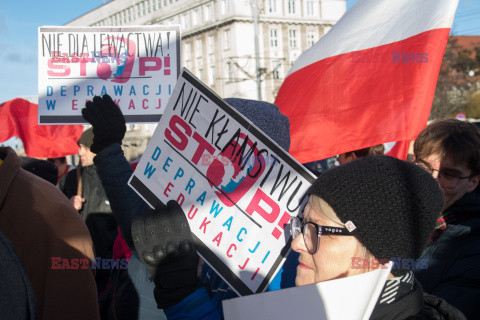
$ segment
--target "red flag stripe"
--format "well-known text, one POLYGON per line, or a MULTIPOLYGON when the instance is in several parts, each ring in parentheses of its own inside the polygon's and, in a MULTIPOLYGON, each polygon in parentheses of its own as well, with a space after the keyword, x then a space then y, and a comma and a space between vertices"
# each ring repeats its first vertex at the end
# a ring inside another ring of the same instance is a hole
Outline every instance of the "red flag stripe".
POLYGON ((432 102, 439 70, 450 29, 444 28, 427 31, 407 39, 390 44, 327 58, 312 64, 293 73, 284 81, 275 102, 283 113, 289 117, 291 124, 291 145, 290 152, 299 162, 304 163, 325 158, 338 154, 390 141, 412 140, 426 124, 432 102))
POLYGON ((384 154, 403 160, 407 160, 408 153, 410 145, 410 140, 406 141, 397 141, 393 147, 387 152, 384 154))

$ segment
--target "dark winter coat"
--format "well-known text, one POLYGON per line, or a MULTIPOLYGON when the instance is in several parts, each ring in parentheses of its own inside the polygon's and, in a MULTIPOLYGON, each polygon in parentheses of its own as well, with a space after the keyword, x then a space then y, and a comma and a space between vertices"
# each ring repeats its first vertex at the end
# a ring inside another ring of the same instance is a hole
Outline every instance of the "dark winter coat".
POLYGON ((450 224, 436 242, 426 248, 421 258, 428 261, 428 269, 415 270, 415 275, 422 285, 425 291, 433 295, 441 297, 464 313, 468 319, 476 319, 480 317, 480 223, 480 197, 475 191, 467 194, 450 207, 445 214, 468 214, 470 217, 455 224, 450 224))

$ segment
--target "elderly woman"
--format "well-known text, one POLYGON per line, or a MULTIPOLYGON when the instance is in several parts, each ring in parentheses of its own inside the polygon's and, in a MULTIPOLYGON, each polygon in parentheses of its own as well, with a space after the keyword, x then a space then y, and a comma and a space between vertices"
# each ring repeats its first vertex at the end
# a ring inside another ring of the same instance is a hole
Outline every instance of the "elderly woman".
MULTIPOLYGON (((465 319, 461 313, 439 298, 424 295, 421 287, 414 277, 411 269, 417 266, 420 255, 434 229, 435 222, 443 206, 443 195, 435 179, 428 173, 416 165, 385 156, 373 156, 360 159, 325 172, 314 183, 306 193, 309 197, 301 218, 291 218, 292 249, 300 254, 295 283, 300 286, 357 275, 378 267, 378 261, 385 263, 391 260, 396 263, 374 309, 371 319, 465 319)), ((147 254, 144 260, 151 267, 156 264, 155 281, 155 297, 169 319, 221 319, 220 302, 210 298, 195 272, 198 262, 196 252, 188 247, 182 254, 174 253, 175 260, 166 259, 163 250, 159 254, 166 263, 160 262, 147 254), (173 281, 180 269, 183 275, 192 275, 173 281)), ((185 217, 180 207, 173 201, 169 201, 167 209, 161 209, 162 215, 143 216, 132 226, 132 232, 141 238, 144 227, 155 223, 165 225, 186 225, 185 238, 190 234, 185 217)), ((151 247, 162 248, 157 245, 147 248, 140 243, 139 252, 152 252, 151 247)))
POLYGON ((439 215, 444 202, 442 193, 436 180, 416 165, 385 156, 376 156, 361 159, 330 170, 321 175, 308 190, 309 199, 304 209, 302 219, 295 217, 290 220, 293 239, 292 249, 300 254, 295 285, 300 286, 357 275, 378 268, 378 263, 393 261, 394 265, 370 319, 462 319, 463 315, 438 297, 424 296, 420 285, 414 278, 412 269, 422 267, 426 262, 418 260, 435 226, 435 220, 439 215))

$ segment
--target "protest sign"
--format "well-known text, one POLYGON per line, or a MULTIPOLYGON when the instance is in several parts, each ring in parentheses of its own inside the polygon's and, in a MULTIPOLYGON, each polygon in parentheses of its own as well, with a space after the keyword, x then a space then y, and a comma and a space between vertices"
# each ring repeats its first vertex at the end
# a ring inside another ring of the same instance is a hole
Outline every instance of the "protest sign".
POLYGON ((257 320, 273 319, 280 320, 305 319, 334 320, 368 320, 374 308, 394 263, 390 262, 379 269, 359 275, 303 286, 274 291, 246 297, 241 297, 223 301, 224 319, 229 320, 238 320, 242 319, 257 320))
POLYGON ((164 113, 129 183, 152 207, 175 199, 182 207, 187 217, 200 255, 238 294, 245 295, 264 291, 282 264, 290 248, 291 238, 288 226, 289 218, 298 214, 302 208, 303 195, 315 177, 249 121, 187 71, 183 69, 164 113))
POLYGON ((140 26, 136 27, 39 27, 38 32, 38 66, 39 124, 64 124, 87 123, 80 114, 87 100, 91 100, 95 96, 110 95, 122 111, 127 122, 158 122, 174 87, 180 70, 180 28, 176 26, 140 26))

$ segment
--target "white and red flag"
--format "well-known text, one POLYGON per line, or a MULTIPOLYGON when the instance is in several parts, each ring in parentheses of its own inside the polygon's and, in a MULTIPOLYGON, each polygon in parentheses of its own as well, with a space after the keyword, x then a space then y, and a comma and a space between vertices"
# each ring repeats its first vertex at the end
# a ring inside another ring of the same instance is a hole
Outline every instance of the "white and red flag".
POLYGON ((291 143, 290 154, 302 163, 323 159, 338 154, 392 141, 412 141, 427 124, 442 59, 457 6, 459 0, 360 0, 335 24, 329 32, 297 59, 280 89, 275 102, 283 113, 290 118, 291 143))

